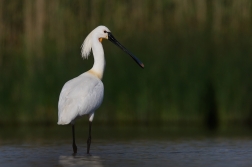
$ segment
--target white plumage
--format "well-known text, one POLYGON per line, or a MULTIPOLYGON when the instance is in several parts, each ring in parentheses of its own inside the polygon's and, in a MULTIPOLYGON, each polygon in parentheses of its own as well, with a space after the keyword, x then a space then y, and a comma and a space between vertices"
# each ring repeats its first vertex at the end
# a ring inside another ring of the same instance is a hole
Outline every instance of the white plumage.
POLYGON ((94 59, 94 64, 92 69, 69 81, 64 85, 60 94, 58 106, 58 124, 63 125, 71 123, 74 124, 75 118, 88 114, 89 116, 89 121, 93 122, 92 121, 94 116, 94 112, 101 104, 103 99, 103 95, 104 89, 102 81, 101 81, 103 74, 105 66, 105 61, 103 48, 101 42, 98 40, 101 38, 108 38, 108 34, 103 31, 110 32, 108 28, 104 26, 99 26, 90 33, 83 42, 82 47, 81 53, 83 58, 88 58, 92 48, 94 59))
POLYGON ((144 67, 143 63, 125 48, 116 40, 107 27, 103 26, 98 26, 87 36, 83 43, 81 47, 81 53, 83 58, 87 58, 92 50, 94 58, 94 64, 92 68, 88 71, 66 82, 61 91, 58 104, 58 124, 63 125, 71 123, 72 124, 73 144, 72 143, 74 153, 77 153, 77 147, 75 143, 75 132, 74 125, 76 118, 80 117, 84 115, 89 115, 89 136, 87 142, 87 153, 89 153, 90 146, 91 142, 91 125, 94 117, 94 113, 96 109, 100 106, 103 100, 104 92, 104 88, 103 84, 101 80, 103 76, 105 65, 104 51, 101 43, 103 39, 108 39, 128 54, 137 62, 139 66, 144 67))
POLYGON ((88 72, 85 73, 67 82, 64 86, 60 94, 59 102, 58 106, 59 110, 59 119, 58 124, 64 125, 65 124, 73 123, 76 118, 87 114, 91 116, 90 117, 89 121, 93 120, 94 111, 101 105, 103 99, 104 89, 103 84, 100 79, 93 75, 88 72))

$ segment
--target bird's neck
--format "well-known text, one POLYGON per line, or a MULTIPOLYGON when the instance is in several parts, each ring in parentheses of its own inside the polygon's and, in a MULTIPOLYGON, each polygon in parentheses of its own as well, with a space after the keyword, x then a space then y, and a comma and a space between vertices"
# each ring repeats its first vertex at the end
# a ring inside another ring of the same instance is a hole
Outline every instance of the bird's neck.
POLYGON ((105 60, 103 47, 101 43, 98 39, 94 40, 93 41, 92 46, 92 50, 94 58, 94 63, 93 67, 89 71, 90 73, 96 76, 100 79, 102 79, 105 67, 105 60))

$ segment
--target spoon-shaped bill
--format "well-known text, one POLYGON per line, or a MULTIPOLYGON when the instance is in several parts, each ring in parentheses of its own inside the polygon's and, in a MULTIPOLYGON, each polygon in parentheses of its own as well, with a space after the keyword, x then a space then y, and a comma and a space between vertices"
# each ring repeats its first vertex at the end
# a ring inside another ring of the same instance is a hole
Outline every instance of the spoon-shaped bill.
POLYGON ((142 68, 144 68, 144 64, 135 56, 121 44, 119 43, 111 33, 112 32, 108 32, 108 40, 109 40, 120 48, 125 52, 132 57, 135 62, 142 68))

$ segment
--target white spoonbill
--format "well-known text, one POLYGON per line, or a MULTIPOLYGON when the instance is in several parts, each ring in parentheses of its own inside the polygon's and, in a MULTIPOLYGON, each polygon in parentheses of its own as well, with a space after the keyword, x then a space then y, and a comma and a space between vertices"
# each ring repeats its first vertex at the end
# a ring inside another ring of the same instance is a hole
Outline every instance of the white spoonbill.
POLYGON ((87 143, 87 153, 89 154, 90 147, 91 141, 91 127, 94 116, 95 111, 101 104, 103 100, 104 90, 103 84, 101 80, 103 76, 105 65, 104 51, 101 43, 103 38, 109 40, 119 47, 134 59, 134 60, 140 67, 144 68, 144 64, 136 57, 131 53, 115 39, 108 28, 104 26, 98 26, 87 36, 83 43, 81 47, 81 54, 83 58, 87 58, 92 50, 94 58, 94 62, 93 66, 89 71, 85 72, 77 77, 72 79, 65 83, 61 91, 58 104, 58 124, 61 125, 72 124, 72 133, 73 141, 72 145, 74 153, 77 153, 77 147, 75 143, 75 129, 74 125, 76 118, 80 117, 84 115, 89 115, 89 133, 87 143))

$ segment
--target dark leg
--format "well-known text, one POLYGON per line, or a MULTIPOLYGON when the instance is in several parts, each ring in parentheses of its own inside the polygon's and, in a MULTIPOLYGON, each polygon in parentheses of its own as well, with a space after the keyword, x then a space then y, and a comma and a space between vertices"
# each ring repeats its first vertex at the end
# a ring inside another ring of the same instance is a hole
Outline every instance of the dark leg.
POLYGON ((87 142, 87 154, 89 154, 90 147, 91 143, 91 127, 92 123, 93 122, 89 121, 89 136, 87 142))
POLYGON ((77 147, 75 143, 75 128, 73 123, 72 126, 72 132, 73 142, 72 145, 74 154, 75 153, 77 153, 77 147))

